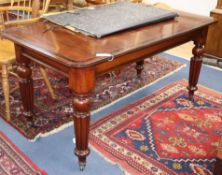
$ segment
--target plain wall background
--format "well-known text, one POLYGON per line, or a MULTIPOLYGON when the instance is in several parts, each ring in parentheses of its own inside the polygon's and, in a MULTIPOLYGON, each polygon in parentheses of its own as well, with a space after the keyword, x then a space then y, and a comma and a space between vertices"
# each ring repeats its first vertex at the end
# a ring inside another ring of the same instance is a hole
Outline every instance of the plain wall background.
POLYGON ((217 2, 217 0, 144 0, 147 2, 152 4, 155 3, 160 2, 165 3, 169 5, 173 8, 180 10, 185 11, 202 15, 209 16, 211 10, 215 9, 217 2))

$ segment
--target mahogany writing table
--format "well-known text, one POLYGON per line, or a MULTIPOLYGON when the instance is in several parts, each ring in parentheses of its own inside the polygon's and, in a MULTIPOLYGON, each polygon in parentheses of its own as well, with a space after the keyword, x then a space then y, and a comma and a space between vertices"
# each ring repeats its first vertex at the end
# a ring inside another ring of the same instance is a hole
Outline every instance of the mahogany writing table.
POLYGON ((199 76, 202 62, 203 48, 207 34, 208 26, 214 22, 213 18, 203 17, 197 15, 181 12, 177 12, 180 14, 175 19, 117 33, 100 39, 96 39, 82 34, 73 32, 46 21, 41 21, 28 25, 8 29, 3 33, 3 37, 11 40, 15 43, 16 57, 18 64, 17 72, 19 76, 19 82, 24 110, 23 114, 29 118, 34 117, 33 108, 33 92, 32 71, 29 65, 31 61, 53 69, 68 76, 69 82, 69 87, 75 95, 73 99, 74 117, 73 115, 76 144, 75 153, 78 157, 79 161, 80 169, 83 170, 86 164, 86 158, 89 153, 88 142, 90 119, 90 111, 91 101, 90 94, 94 89, 96 82, 96 76, 103 73, 122 66, 128 63, 136 62, 136 66, 138 78, 141 78, 141 72, 143 68, 144 59, 155 54, 184 43, 191 40, 194 40, 193 56, 190 62, 190 66, 188 90, 190 99, 192 99, 195 91, 199 76), (97 53, 107 53, 113 56, 98 56, 97 53))

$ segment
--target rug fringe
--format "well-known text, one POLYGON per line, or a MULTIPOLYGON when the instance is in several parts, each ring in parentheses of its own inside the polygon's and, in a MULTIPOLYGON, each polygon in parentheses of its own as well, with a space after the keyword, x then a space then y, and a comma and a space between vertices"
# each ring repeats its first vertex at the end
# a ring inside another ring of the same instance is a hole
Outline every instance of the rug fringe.
POLYGON ((40 138, 41 137, 46 137, 50 135, 52 135, 61 131, 73 125, 73 121, 71 121, 67 123, 62 125, 61 126, 50 131, 46 133, 40 133, 33 138, 34 139, 29 140, 30 142, 34 142, 40 138))
POLYGON ((126 170, 119 164, 107 158, 100 152, 91 144, 89 143, 90 148, 100 156, 106 161, 111 164, 114 165, 118 166, 120 169, 124 174, 125 175, 133 175, 130 173, 126 171, 128 170, 126 170))

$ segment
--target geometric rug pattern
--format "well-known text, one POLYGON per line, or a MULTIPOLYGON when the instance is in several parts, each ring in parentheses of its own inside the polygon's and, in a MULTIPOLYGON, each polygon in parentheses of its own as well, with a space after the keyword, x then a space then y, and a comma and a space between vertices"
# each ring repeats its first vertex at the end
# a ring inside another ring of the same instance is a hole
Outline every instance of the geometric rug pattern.
POLYGON ((182 80, 173 83, 156 92, 117 111, 112 113, 96 122, 91 126, 90 137, 90 143, 93 148, 107 159, 118 164, 126 172, 137 175, 139 174, 178 175, 208 175, 212 174, 219 139, 222 135, 222 94, 199 85, 198 91, 195 92, 195 96, 193 101, 189 101, 187 89, 188 81, 182 80))
POLYGON ((0 130, 0 175, 46 175, 46 173, 40 169, 15 146, 0 130))
MULTIPOLYGON (((23 135, 31 141, 41 135, 45 136, 51 133, 59 130, 68 125, 72 124, 72 115, 73 117, 72 103, 73 95, 68 88, 68 83, 67 78, 51 70, 48 71, 50 81, 53 87, 56 97, 55 101, 52 99, 44 82, 39 71, 39 68, 33 67, 34 89, 34 100, 35 98, 34 107, 35 117, 33 122, 35 127, 25 117, 21 115, 22 109, 21 99, 19 89, 10 94, 11 118, 9 124, 19 131, 23 135)), ((159 56, 157 56, 150 58, 146 58, 144 66, 144 70, 142 74, 143 79, 139 83, 136 75, 135 64, 132 64, 125 66, 121 69, 113 71, 97 77, 97 86, 92 96, 93 104, 92 109, 97 110, 104 106, 133 92, 175 71, 182 67, 181 63, 163 58, 159 56)), ((5 108, 1 81, 0 83, 0 115, 4 120, 5 108)), ((10 75, 10 89, 14 88, 17 82, 17 78, 10 75)))

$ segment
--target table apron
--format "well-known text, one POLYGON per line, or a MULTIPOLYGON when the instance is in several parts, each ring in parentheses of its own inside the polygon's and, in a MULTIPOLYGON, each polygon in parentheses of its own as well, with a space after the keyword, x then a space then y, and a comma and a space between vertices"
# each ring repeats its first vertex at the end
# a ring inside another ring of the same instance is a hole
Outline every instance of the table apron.
POLYGON ((53 70, 65 76, 68 76, 70 68, 56 61, 54 61, 50 59, 48 59, 48 57, 34 52, 32 51, 28 52, 26 48, 25 51, 22 52, 22 56, 23 56, 38 64, 42 66, 53 70))
MULTIPOLYGON (((85 65, 85 66, 81 68, 96 68, 95 69, 96 76, 107 72, 129 63, 136 62, 149 57, 166 50, 177 46, 192 40, 195 40, 200 37, 202 31, 207 29, 207 27, 203 27, 203 28, 188 32, 187 33, 172 37, 168 39, 163 40, 160 42, 155 43, 148 46, 144 43, 144 46, 139 49, 135 50, 130 50, 128 53, 127 50, 124 54, 120 54, 115 57, 112 61, 107 61, 93 64, 85 65)), ((71 69, 82 69, 80 68, 82 67, 75 67, 75 63, 68 65, 63 63, 58 60, 49 58, 49 57, 37 52, 27 48, 23 48, 21 54, 25 57, 45 67, 47 67, 56 71, 66 76, 69 76, 69 73, 71 69)))
POLYGON ((102 74, 111 70, 117 68, 126 64, 134 62, 150 57, 156 54, 169 49, 177 46, 192 40, 194 40, 199 37, 202 30, 195 31, 187 33, 189 34, 184 35, 180 35, 166 40, 159 43, 154 44, 149 46, 147 46, 141 49, 139 49, 135 51, 131 51, 128 53, 117 57, 111 61, 101 63, 101 64, 96 65, 96 74, 102 74))

